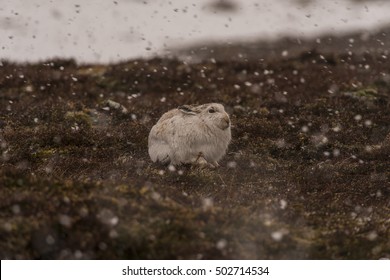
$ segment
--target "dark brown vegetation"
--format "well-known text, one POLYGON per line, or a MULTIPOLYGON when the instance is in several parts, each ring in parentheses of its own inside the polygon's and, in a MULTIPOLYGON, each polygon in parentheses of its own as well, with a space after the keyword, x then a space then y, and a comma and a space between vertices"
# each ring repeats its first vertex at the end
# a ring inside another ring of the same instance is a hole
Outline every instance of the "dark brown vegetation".
POLYGON ((319 52, 303 47, 297 56, 263 59, 208 59, 193 64, 173 59, 161 59, 130 61, 115 65, 98 65, 78 66, 74 62, 58 60, 34 65, 20 65, 2 62, 0 73, 0 257, 31 259, 199 259, 377 259, 390 257, 390 73, 389 52, 384 48, 361 52, 319 52), (147 153, 147 137, 150 129, 164 111, 183 104, 212 102, 222 102, 231 115, 233 140, 228 153, 218 170, 180 167, 174 170, 151 163, 147 153))

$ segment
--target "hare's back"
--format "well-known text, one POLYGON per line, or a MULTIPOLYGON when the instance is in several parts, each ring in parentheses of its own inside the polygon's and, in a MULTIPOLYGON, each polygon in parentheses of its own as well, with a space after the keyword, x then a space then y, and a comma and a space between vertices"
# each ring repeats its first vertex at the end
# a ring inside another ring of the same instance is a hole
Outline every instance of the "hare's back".
POLYGON ((167 120, 172 119, 174 117, 179 115, 180 113, 181 112, 177 109, 173 109, 163 114, 160 118, 157 123, 161 123, 166 121, 167 120))
POLYGON ((164 139, 168 132, 169 128, 168 124, 169 122, 175 114, 177 109, 173 109, 163 114, 157 122, 152 128, 149 135, 149 144, 152 139, 164 139))
POLYGON ((159 140, 163 140, 167 143, 173 144, 173 146, 181 145, 180 143, 184 141, 185 142, 191 143, 199 138, 203 138, 204 130, 204 124, 200 121, 199 117, 191 115, 184 115, 181 111, 177 109, 173 109, 163 114, 156 124, 152 129, 150 134, 150 138, 158 139, 159 140))
POLYGON ((179 133, 188 129, 190 130, 189 125, 193 129, 195 125, 197 125, 198 120, 192 116, 188 117, 189 116, 183 116, 181 112, 179 110, 175 109, 164 114, 159 120, 156 125, 156 127, 162 135, 167 133, 171 135, 174 134, 179 133))

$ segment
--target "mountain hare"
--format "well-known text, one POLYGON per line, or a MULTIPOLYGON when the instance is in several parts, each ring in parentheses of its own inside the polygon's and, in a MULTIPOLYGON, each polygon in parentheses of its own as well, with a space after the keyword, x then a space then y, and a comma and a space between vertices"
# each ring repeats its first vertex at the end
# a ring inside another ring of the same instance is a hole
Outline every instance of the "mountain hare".
POLYGON ((219 166, 218 162, 225 154, 231 138, 230 116, 226 113, 222 104, 214 103, 210 103, 197 106, 187 105, 180 106, 176 109, 171 110, 165 113, 152 128, 149 135, 148 140, 149 155, 153 162, 170 163, 174 165, 179 165, 185 163, 209 164, 214 167, 219 166))

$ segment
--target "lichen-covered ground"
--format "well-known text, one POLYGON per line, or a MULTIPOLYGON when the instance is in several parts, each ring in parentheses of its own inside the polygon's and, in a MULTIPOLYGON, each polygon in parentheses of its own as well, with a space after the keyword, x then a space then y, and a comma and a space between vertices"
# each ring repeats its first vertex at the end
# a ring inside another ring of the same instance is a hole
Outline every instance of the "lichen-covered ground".
MULTIPOLYGON (((32 65, 19 65, 2 62, 0 68, 0 257, 15 259, 306 259, 369 259, 390 258, 390 58, 386 46, 348 53, 345 48, 330 52, 314 51, 309 45, 301 44, 299 52, 282 52, 280 56, 269 56, 263 51, 260 56, 246 55, 245 48, 228 48, 238 55, 189 63, 173 59, 136 60, 114 65, 97 65, 79 66, 71 61, 58 60, 32 65), (183 104, 212 102, 222 102, 231 116, 233 140, 219 169, 204 169, 185 166, 174 168, 152 164, 147 154, 147 138, 150 128, 165 111, 183 104)), ((353 42, 346 37, 347 45, 353 42)))

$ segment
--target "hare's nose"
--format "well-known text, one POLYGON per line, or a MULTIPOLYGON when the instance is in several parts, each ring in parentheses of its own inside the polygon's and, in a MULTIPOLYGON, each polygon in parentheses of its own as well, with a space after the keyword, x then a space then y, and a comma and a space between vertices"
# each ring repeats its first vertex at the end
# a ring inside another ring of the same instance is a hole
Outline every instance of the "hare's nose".
POLYGON ((225 115, 223 119, 224 119, 224 120, 229 127, 230 124, 230 119, 228 115, 225 115))

